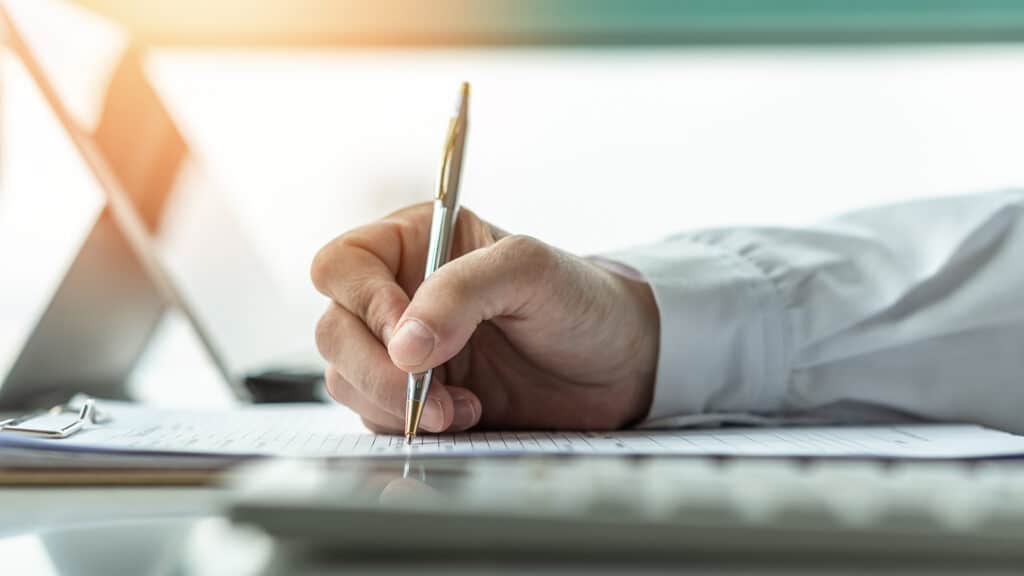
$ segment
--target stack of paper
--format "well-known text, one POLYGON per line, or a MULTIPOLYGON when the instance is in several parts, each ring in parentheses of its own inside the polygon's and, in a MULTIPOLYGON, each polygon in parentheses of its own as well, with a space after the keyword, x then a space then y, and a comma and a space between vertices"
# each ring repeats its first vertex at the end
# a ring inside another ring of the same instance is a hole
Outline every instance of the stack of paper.
POLYGON ((865 457, 933 459, 1024 456, 1024 437, 976 426, 960 424, 913 424, 856 426, 726 427, 672 430, 632 430, 613 432, 477 432, 462 434, 422 435, 409 447, 401 437, 352 432, 350 413, 339 407, 319 404, 258 405, 227 411, 161 410, 128 403, 101 401, 97 405, 112 417, 110 423, 90 425, 68 439, 52 440, 0 432, 0 447, 17 448, 33 455, 46 453, 46 459, 88 462, 114 457, 136 463, 168 462, 166 458, 196 457, 218 462, 258 456, 323 457, 378 457, 555 454, 800 457, 865 457))

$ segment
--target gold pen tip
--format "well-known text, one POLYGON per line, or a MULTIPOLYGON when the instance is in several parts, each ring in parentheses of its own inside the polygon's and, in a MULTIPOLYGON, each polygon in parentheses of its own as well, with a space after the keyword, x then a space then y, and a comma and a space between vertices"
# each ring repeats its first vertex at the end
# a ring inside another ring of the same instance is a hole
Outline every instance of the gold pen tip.
POLYGON ((409 444, 415 436, 419 428, 419 423, 422 415, 423 403, 416 400, 408 401, 405 422, 405 428, 404 433, 409 444))

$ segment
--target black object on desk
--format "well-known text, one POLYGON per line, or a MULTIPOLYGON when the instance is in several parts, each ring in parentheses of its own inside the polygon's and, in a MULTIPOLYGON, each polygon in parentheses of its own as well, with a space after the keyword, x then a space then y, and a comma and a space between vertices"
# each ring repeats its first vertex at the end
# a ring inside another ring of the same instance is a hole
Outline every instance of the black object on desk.
POLYGON ((311 372, 307 369, 279 369, 247 375, 244 381, 245 387, 249 392, 254 403, 282 403, 319 402, 324 400, 322 392, 324 383, 322 373, 311 372))

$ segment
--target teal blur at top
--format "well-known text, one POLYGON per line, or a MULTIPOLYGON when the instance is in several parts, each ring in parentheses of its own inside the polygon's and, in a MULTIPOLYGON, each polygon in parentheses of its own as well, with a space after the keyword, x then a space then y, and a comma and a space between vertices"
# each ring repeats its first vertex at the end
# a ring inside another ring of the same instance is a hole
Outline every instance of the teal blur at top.
POLYGON ((116 20, 144 43, 154 45, 449 46, 513 45, 646 46, 656 45, 945 43, 950 42, 1024 42, 1024 0, 325 0, 247 0, 242 11, 237 0, 78 0, 78 3, 116 20))

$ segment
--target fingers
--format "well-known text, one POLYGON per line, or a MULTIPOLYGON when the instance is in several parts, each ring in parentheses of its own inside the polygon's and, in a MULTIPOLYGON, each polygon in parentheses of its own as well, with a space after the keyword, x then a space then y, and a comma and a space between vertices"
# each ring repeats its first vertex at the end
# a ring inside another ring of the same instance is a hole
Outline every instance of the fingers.
POLYGON ((382 221, 352 231, 325 246, 314 259, 311 271, 313 282, 318 290, 361 319, 380 342, 387 342, 398 319, 409 302, 406 293, 397 282, 402 249, 401 227, 395 222, 382 221))
POLYGON ((328 368, 325 373, 325 387, 329 395, 337 402, 351 409, 359 415, 366 427, 375 432, 394 433, 401 432, 403 425, 403 420, 377 406, 363 395, 332 368, 328 368))
MULTIPOLYGON (((382 408, 343 378, 334 368, 328 368, 325 375, 325 386, 332 398, 359 414, 367 428, 376 433, 401 433, 404 429, 404 417, 398 417, 389 411, 382 408)), ((448 391, 453 400, 454 408, 450 424, 446 427, 436 425, 435 412, 425 410, 421 423, 422 428, 430 432, 461 432, 478 424, 481 414, 480 400, 470 391, 461 387, 448 387, 448 391)))
MULTIPOLYGON (((404 425, 407 374, 399 369, 391 362, 382 346, 355 315, 336 305, 331 305, 317 326, 317 346, 331 365, 326 376, 328 392, 338 401, 348 406, 361 415, 372 429, 384 429, 394 432, 401 431, 404 425)), ((427 431, 463 430, 476 424, 481 416, 480 401, 473 393, 463 388, 447 387, 437 377, 431 386, 420 425, 427 431)))
POLYGON ((341 377, 355 386, 384 410, 399 418, 404 417, 405 391, 407 374, 393 365, 380 342, 375 339, 358 317, 333 303, 324 314, 317 326, 316 341, 320 353, 341 377))
POLYGON ((474 251, 448 263, 428 278, 419 288, 398 323, 393 336, 387 344, 391 360, 404 371, 419 372, 446 363, 464 347, 479 323, 500 316, 515 316, 525 313, 537 294, 544 293, 558 264, 558 253, 538 240, 523 236, 509 236, 486 248, 474 251))
POLYGON ((459 432, 470 429, 478 424, 481 418, 482 412, 482 405, 481 401, 477 395, 467 388, 455 386, 448 386, 447 389, 453 401, 454 410, 451 424, 449 428, 450 431, 459 432))
MULTIPOLYGON (((358 395, 342 391, 343 399, 336 398, 364 416, 373 415, 376 422, 385 423, 384 413, 400 421, 404 420, 405 410, 407 374, 396 367, 389 359, 384 348, 370 333, 362 321, 346 310, 333 304, 321 319, 317 331, 317 342, 321 353, 339 375, 358 395)), ((447 429, 451 422, 454 409, 452 399, 443 385, 431 386, 421 422, 425 429, 436 432, 447 429)))
MULTIPOLYGON (((430 205, 419 205, 399 211, 384 220, 346 233, 323 248, 314 259, 310 273, 316 288, 334 302, 317 326, 317 343, 321 353, 333 367, 335 387, 329 389, 336 399, 357 411, 371 428, 397 431, 404 421, 406 373, 397 367, 382 344, 390 342, 403 313, 410 305, 409 294, 417 290, 422 280, 431 219, 430 205)), ((465 429, 477 423, 481 415, 480 399, 468 389, 447 387, 435 376, 421 424, 427 430, 465 429)), ((474 254, 479 248, 493 245, 504 233, 481 220, 468 210, 461 210, 456 229, 453 255, 474 254)), ((416 332, 415 322, 410 322, 412 334, 416 332)))
MULTIPOLYGON (((408 294, 413 293, 422 280, 431 220, 431 205, 418 205, 396 212, 386 219, 351 231, 330 242, 314 257, 310 275, 317 290, 360 318, 380 342, 387 342, 398 320, 409 302, 408 294)), ((452 255, 456 256, 492 244, 505 233, 481 220, 468 209, 462 209, 457 222, 452 255)))

